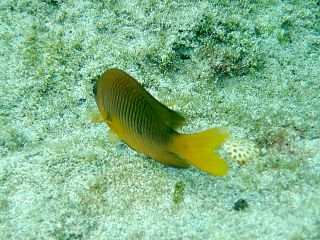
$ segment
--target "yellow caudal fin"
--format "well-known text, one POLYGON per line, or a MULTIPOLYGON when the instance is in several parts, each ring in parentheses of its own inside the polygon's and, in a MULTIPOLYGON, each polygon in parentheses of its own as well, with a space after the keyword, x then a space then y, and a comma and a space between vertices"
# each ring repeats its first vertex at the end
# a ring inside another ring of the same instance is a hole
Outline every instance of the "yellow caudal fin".
POLYGON ((171 151, 177 154, 199 169, 210 174, 218 176, 222 176, 227 173, 228 167, 226 161, 219 156, 215 149, 222 145, 228 137, 228 131, 224 128, 214 128, 205 131, 194 134, 180 134, 176 135, 173 139, 173 143, 171 151))

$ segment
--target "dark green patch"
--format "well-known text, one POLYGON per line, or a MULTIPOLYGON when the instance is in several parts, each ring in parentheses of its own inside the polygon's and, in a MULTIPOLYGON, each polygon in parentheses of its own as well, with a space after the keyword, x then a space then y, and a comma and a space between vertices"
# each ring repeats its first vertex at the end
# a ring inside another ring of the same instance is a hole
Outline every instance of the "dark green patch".
POLYGON ((177 204, 181 203, 184 199, 184 195, 185 187, 184 183, 182 181, 178 181, 175 185, 175 187, 173 195, 173 201, 176 205, 177 204))
POLYGON ((58 5, 64 1, 62 0, 45 0, 43 1, 50 5, 57 7, 60 6, 58 5))
POLYGON ((0 199, 0 211, 4 211, 8 209, 9 203, 8 199, 6 198, 2 198, 4 199, 0 199))
POLYGON ((199 22, 193 29, 194 35, 193 41, 198 43, 196 44, 200 46, 200 51, 197 52, 200 58, 204 60, 210 67, 210 76, 213 73, 221 77, 226 76, 244 75, 249 73, 253 70, 260 70, 265 64, 264 56, 259 52, 258 41, 254 29, 250 29, 247 25, 240 21, 235 17, 231 16, 227 18, 220 17, 215 15, 205 14, 199 22))
POLYGON ((6 126, 0 127, 0 149, 3 151, 0 151, 0 157, 7 154, 8 152, 13 151, 19 150, 19 149, 24 147, 24 146, 28 141, 26 137, 22 131, 20 129, 14 128, 10 126, 4 125, 6 126))
POLYGON ((246 200, 241 198, 241 199, 238 200, 234 203, 233 208, 234 210, 238 211, 243 210, 247 208, 248 208, 249 205, 248 204, 246 200))

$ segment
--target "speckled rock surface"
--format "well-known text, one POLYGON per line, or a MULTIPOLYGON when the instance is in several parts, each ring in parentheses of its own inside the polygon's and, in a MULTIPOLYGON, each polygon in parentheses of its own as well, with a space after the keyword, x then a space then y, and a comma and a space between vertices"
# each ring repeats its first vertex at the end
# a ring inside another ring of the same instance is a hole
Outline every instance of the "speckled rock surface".
POLYGON ((320 42, 319 1, 240 1, 175 1, 51 0, 2 0, 0 7, 0 239, 251 239, 320 239, 320 98, 320 42), (193 168, 182 170, 169 168, 129 148, 123 142, 114 143, 108 137, 107 125, 91 123, 91 115, 97 110, 92 93, 93 82, 107 69, 113 67, 121 68, 137 79, 159 100, 185 115, 189 122, 178 131, 190 133, 217 126, 228 126, 234 139, 247 139, 255 143, 260 150, 260 155, 242 166, 229 160, 229 174, 223 178, 210 176, 193 168), (234 209, 235 204, 240 201, 248 203, 245 208, 234 209))

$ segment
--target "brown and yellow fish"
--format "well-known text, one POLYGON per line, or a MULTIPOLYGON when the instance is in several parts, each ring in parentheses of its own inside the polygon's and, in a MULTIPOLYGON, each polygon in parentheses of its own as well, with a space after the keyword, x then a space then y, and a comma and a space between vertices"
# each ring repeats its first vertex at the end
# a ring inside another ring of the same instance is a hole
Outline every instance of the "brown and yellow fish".
POLYGON ((192 165, 203 171, 213 175, 222 176, 226 174, 228 168, 225 160, 220 157, 214 150, 220 146, 225 141, 228 136, 227 131, 223 128, 215 128, 193 134, 181 134, 174 130, 185 122, 185 118, 178 113, 168 108, 157 100, 145 90, 143 86, 125 72, 118 69, 114 68, 105 72, 95 84, 93 90, 95 95, 95 99, 101 115, 103 119, 112 130, 126 143, 132 148, 147 155, 160 162, 167 165, 180 168, 186 168, 192 165))

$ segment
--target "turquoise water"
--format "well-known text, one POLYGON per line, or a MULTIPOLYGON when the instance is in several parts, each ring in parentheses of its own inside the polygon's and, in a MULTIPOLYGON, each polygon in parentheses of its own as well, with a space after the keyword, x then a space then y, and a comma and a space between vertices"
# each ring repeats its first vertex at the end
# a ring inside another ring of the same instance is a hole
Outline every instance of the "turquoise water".
POLYGON ((320 85, 320 29, 319 20, 320 10, 318 1, 269 1, 262 3, 255 1, 138 1, 69 1, 59 0, 27 1, 3 0, 0 4, 0 212, 0 239, 316 239, 320 239, 320 126, 320 103, 319 99, 320 85), (121 142, 115 143, 108 135, 108 126, 94 123, 90 120, 97 110, 93 97, 92 88, 94 82, 103 72, 112 67, 121 68, 137 79, 157 99, 183 114, 189 121, 179 132, 190 133, 217 126, 228 126, 234 139, 246 139, 256 144, 261 154, 241 166, 226 155, 229 165, 229 174, 224 177, 210 176, 194 168, 180 170, 167 167, 134 151, 121 142))

